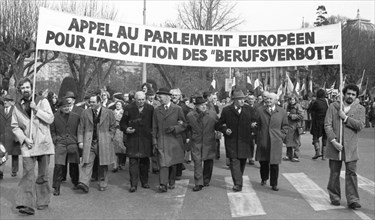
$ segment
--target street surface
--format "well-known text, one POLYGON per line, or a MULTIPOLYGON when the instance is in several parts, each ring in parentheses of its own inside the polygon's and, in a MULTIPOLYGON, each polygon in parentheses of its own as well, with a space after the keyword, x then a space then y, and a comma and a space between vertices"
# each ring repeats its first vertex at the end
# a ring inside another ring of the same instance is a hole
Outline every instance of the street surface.
MULTIPOLYGON (((128 193, 129 186, 128 161, 125 169, 115 173, 110 172, 108 189, 103 192, 98 191, 97 182, 91 182, 89 194, 84 194, 80 191, 73 191, 69 176, 67 181, 62 184, 61 195, 57 197, 52 196, 49 208, 43 211, 36 210, 35 215, 26 217, 19 215, 15 208, 14 197, 21 173, 19 172, 17 177, 10 177, 10 160, 6 164, 4 172, 4 179, 0 181, 0 219, 229 219, 233 218, 238 219, 375 219, 375 183, 375 132, 374 128, 366 128, 360 133, 359 146, 360 158, 357 169, 360 196, 362 208, 356 211, 347 208, 344 181, 341 177, 341 188, 342 198, 340 207, 330 205, 326 188, 329 174, 328 161, 310 159, 314 154, 312 143, 312 136, 308 133, 302 136, 301 157, 301 162, 295 162, 283 161, 280 166, 279 183, 280 192, 272 191, 270 185, 260 186, 259 165, 257 161, 255 165, 247 165, 245 169, 243 191, 235 193, 231 190, 232 182, 229 170, 226 165, 223 141, 221 147, 221 158, 214 161, 214 167, 212 179, 209 187, 204 187, 202 191, 193 192, 194 183, 193 174, 193 163, 187 164, 181 180, 177 181, 177 188, 166 193, 157 193, 158 175, 150 173, 150 181, 151 189, 144 189, 138 185, 138 190, 134 193, 128 193)), ((50 177, 52 185, 53 158, 50 165, 50 177)))

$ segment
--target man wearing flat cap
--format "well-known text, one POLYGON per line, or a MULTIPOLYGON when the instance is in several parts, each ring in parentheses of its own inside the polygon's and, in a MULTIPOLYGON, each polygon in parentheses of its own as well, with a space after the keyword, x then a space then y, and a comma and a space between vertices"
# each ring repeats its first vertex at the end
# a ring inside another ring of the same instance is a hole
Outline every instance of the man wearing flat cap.
POLYGON ((170 89, 162 88, 156 93, 161 104, 154 110, 153 119, 153 148, 159 159, 160 165, 159 180, 160 184, 159 189, 160 192, 167 192, 168 189, 175 189, 176 164, 183 163, 184 161, 184 156, 183 139, 182 134, 185 130, 186 123, 183 111, 181 107, 171 102, 171 94, 169 90, 170 89))
MULTIPOLYGON (((82 114, 83 110, 82 108, 76 105, 75 106, 76 98, 75 93, 71 91, 67 91, 63 99, 64 101, 65 99, 66 107, 68 112, 66 114, 74 113, 80 116, 82 114)), ((62 181, 66 181, 68 165, 69 164, 69 171, 71 178, 75 178, 76 173, 78 174, 79 167, 77 163, 69 163, 66 160, 65 164, 66 165, 62 167, 62 181)), ((75 185, 76 185, 75 180, 71 179, 72 183, 75 185)), ((65 158, 68 160, 68 157, 65 158)))
POLYGON ((243 180, 242 176, 243 176, 247 158, 251 157, 250 153, 251 135, 251 128, 256 126, 255 122, 256 118, 254 113, 248 105, 244 105, 245 101, 245 97, 244 93, 240 90, 234 90, 232 93, 232 97, 233 103, 230 105, 223 108, 220 119, 216 124, 216 129, 220 131, 224 134, 225 139, 225 143, 226 155, 230 162, 229 166, 231 171, 232 178, 234 183, 233 191, 237 192, 242 190, 243 180))
POLYGON ((192 191, 198 191, 202 190, 203 186, 208 187, 211 179, 213 167, 213 160, 216 156, 215 124, 216 124, 218 117, 216 113, 212 110, 208 110, 207 104, 207 100, 202 97, 196 97, 194 103, 195 109, 187 114, 187 121, 189 130, 188 134, 187 143, 191 142, 191 152, 192 158, 194 162, 194 174, 195 186, 192 191))
POLYGON ((63 179, 65 177, 63 173, 69 162, 69 171, 70 177, 75 189, 77 188, 79 177, 79 153, 77 139, 77 131, 80 120, 80 114, 76 112, 70 110, 71 106, 67 99, 64 99, 60 104, 60 108, 54 115, 54 122, 52 123, 50 128, 52 137, 55 147, 55 164, 53 176, 53 186, 54 190, 53 195, 58 196, 60 195, 60 186, 63 179))

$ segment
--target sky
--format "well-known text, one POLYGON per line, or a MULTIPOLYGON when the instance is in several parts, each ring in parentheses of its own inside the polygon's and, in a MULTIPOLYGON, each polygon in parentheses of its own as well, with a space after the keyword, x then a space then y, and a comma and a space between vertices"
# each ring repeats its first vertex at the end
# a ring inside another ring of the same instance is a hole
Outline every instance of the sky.
MULTIPOLYGON (((375 10, 375 0, 356 1, 342 0, 341 1, 335 0, 331 1, 325 0, 317 1, 319 0, 301 1, 295 0, 287 1, 281 0, 277 1, 265 0, 260 1, 252 0, 225 0, 225 2, 237 4, 234 13, 241 16, 244 21, 235 31, 239 31, 279 30, 296 29, 300 28, 303 20, 312 26, 317 16, 315 11, 319 5, 324 5, 329 15, 342 15, 354 19, 357 15, 357 9, 359 9, 361 18, 368 19, 374 24, 375 10)), ((167 21, 176 21, 178 16, 178 7, 188 0, 146 0, 146 24, 152 26, 158 26, 162 25, 167 21)), ((117 21, 135 24, 143 24, 143 0, 107 0, 109 3, 114 5, 118 11, 117 21)))

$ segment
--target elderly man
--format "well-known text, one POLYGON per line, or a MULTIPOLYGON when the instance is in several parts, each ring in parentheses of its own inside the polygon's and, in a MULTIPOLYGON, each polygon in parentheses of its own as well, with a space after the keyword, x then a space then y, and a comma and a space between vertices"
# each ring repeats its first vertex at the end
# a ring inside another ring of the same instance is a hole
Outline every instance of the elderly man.
POLYGON ((348 84, 343 90, 343 110, 341 110, 339 102, 335 102, 329 106, 325 119, 324 128, 328 138, 327 145, 326 155, 329 160, 330 175, 328 185, 327 187, 332 205, 339 206, 341 197, 340 186, 340 174, 343 161, 345 164, 345 190, 348 207, 354 209, 362 208, 359 202, 358 185, 356 171, 359 158, 358 153, 358 134, 365 125, 365 110, 363 106, 359 104, 358 96, 359 94, 359 88, 353 84, 348 84), (343 129, 342 136, 340 138, 340 129, 343 129), (339 156, 341 152, 341 157, 339 156))
MULTIPOLYGON (((170 90, 171 96, 171 102, 181 107, 183 111, 185 117, 185 119, 190 110, 182 100, 182 96, 181 91, 179 88, 174 89, 170 90)), ((180 179, 182 175, 182 171, 185 170, 185 167, 183 163, 181 163, 176 165, 176 178, 179 179, 180 179)), ((184 150, 187 151, 189 150, 186 143, 186 133, 182 133, 183 140, 184 144, 184 150)))
POLYGON ((286 137, 288 126, 288 120, 286 111, 282 107, 277 106, 278 98, 277 94, 273 93, 267 93, 264 100, 265 105, 261 107, 258 107, 257 111, 258 123, 257 122, 258 130, 257 143, 256 156, 256 160, 260 162, 260 167, 261 185, 265 185, 270 176, 270 184, 273 191, 278 191, 278 183, 279 165, 281 162, 283 141, 286 137))
POLYGON ((194 102, 195 110, 190 112, 187 116, 187 120, 190 130, 188 137, 187 142, 192 142, 191 152, 194 163, 194 174, 195 186, 192 191, 198 191, 202 190, 203 186, 209 186, 212 174, 213 166, 213 159, 215 158, 216 154, 215 128, 215 124, 217 121, 217 114, 212 110, 208 110, 207 105, 207 101, 202 97, 196 97, 194 102))
POLYGON ((129 163, 130 183, 131 186, 128 192, 135 192, 137 189, 138 178, 139 176, 143 188, 150 188, 148 181, 148 172, 150 165, 150 159, 152 151, 152 120, 154 107, 146 103, 146 96, 144 92, 140 91, 135 93, 135 101, 124 108, 124 113, 119 126, 126 136, 125 141, 127 155, 130 159, 129 163))
POLYGON ((36 201, 37 210, 43 210, 47 208, 50 202, 51 190, 49 182, 48 166, 50 159, 50 155, 54 155, 54 147, 51 136, 49 125, 55 120, 48 100, 43 97, 37 96, 32 102, 32 89, 33 85, 30 79, 24 78, 18 82, 18 89, 22 96, 22 99, 16 103, 12 116, 11 126, 14 134, 21 144, 21 148, 23 161, 23 175, 20 181, 16 195, 16 207, 21 214, 33 215, 35 211, 33 207, 36 201), (35 166, 38 162, 38 174, 35 181, 35 166), (30 127, 30 123, 32 112, 34 116, 32 119, 32 127, 30 127))
MULTIPOLYGON (((75 104, 76 100, 76 97, 73 91, 67 91, 63 99, 64 101, 65 99, 67 104, 66 108, 67 111, 71 112, 80 116, 82 114, 83 108, 75 104)), ((69 173, 72 179, 73 177, 74 179, 75 180, 71 179, 74 185, 78 184, 77 183, 75 177, 76 179, 76 173, 78 176, 79 168, 78 163, 74 162, 75 163, 69 163, 66 161, 65 163, 66 165, 62 167, 62 171, 61 175, 62 177, 62 181, 66 181, 68 167, 69 165, 69 173), (73 174, 73 175, 71 174, 72 172, 73 174)), ((68 159, 68 157, 65 158, 68 159)))
POLYGON ((95 158, 99 157, 99 173, 98 173, 100 181, 99 186, 99 191, 105 191, 108 183, 108 165, 114 163, 114 149, 112 143, 114 137, 116 126, 116 120, 112 111, 102 106, 100 95, 92 95, 90 98, 90 104, 91 108, 83 111, 78 128, 78 138, 79 148, 83 150, 82 155, 82 165, 80 170, 79 181, 77 188, 82 190, 83 192, 88 193, 89 191, 89 185, 95 158))
POLYGON ((229 165, 231 172, 232 177, 234 184, 233 191, 237 192, 242 190, 243 180, 242 176, 243 176, 247 158, 250 158, 251 127, 254 127, 256 125, 255 120, 255 116, 248 105, 244 105, 244 100, 245 96, 241 90, 234 90, 232 96, 233 104, 230 105, 223 108, 220 118, 215 127, 223 133, 225 138, 225 143, 226 155, 229 160, 229 165))
POLYGON ((69 163, 69 171, 70 177, 75 189, 77 189, 78 182, 79 176, 79 166, 78 166, 80 158, 79 153, 77 142, 77 130, 80 120, 80 114, 71 110, 71 105, 66 98, 61 104, 61 108, 54 114, 54 121, 51 125, 51 132, 53 141, 55 145, 55 164, 53 176, 53 186, 54 190, 53 195, 58 197, 60 194, 60 188, 61 182, 64 177, 63 171, 69 163))
POLYGON ((156 93, 161 104, 154 110, 153 119, 153 143, 154 151, 158 156, 160 164, 159 181, 160 184, 159 189, 160 192, 167 192, 167 185, 169 184, 168 189, 175 189, 176 164, 182 163, 184 159, 183 139, 182 134, 185 130, 185 118, 181 107, 171 102, 171 94, 168 89, 162 88, 156 93))

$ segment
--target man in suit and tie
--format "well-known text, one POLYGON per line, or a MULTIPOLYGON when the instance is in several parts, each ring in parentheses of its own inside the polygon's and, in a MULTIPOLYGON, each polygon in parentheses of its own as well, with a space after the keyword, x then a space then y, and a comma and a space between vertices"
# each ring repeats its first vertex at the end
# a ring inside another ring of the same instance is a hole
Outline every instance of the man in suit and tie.
POLYGON ((159 179, 160 184, 159 189, 160 192, 167 192, 167 185, 169 189, 175 189, 176 164, 183 163, 184 159, 184 155, 183 138, 182 134, 185 130, 186 123, 183 111, 181 107, 171 102, 171 94, 169 90, 165 88, 160 88, 157 93, 161 105, 154 110, 153 119, 153 145, 154 151, 158 156, 160 164, 159 179))
MULTIPOLYGON (((8 94, 4 96, 4 107, 0 106, 0 141, 4 146, 9 156, 10 154, 12 159, 11 166, 11 176, 13 177, 17 176, 17 172, 19 171, 19 156, 21 153, 20 145, 12 131, 11 125, 12 113, 14 109, 14 100, 11 96, 11 95, 8 94)), ((0 178, 1 178, 3 174, 1 172, 0 174, 0 178)))
POLYGON ((230 168, 233 181, 234 182, 233 191, 237 192, 242 190, 243 180, 242 176, 243 176, 247 158, 251 157, 250 156, 251 128, 255 126, 255 116, 251 109, 248 105, 244 105, 244 101, 245 95, 241 90, 233 90, 232 96, 233 104, 230 105, 223 108, 220 119, 215 126, 216 130, 220 130, 224 135, 225 139, 225 143, 226 155, 230 162, 229 166, 230 168))
POLYGON ((89 193, 89 185, 92 173, 93 166, 95 158, 99 157, 99 191, 105 191, 108 183, 108 165, 109 165, 115 162, 114 153, 114 149, 112 143, 114 137, 116 126, 116 120, 112 111, 102 107, 100 95, 92 95, 90 98, 90 104, 91 108, 83 111, 78 128, 78 147, 83 150, 82 155, 82 161, 79 178, 79 183, 76 187, 86 193, 89 193))
POLYGON ((270 183, 272 190, 277 191, 279 190, 277 184, 278 186, 279 165, 281 162, 283 141, 286 136, 288 127, 288 123, 287 114, 285 110, 277 105, 278 99, 277 94, 273 93, 267 93, 264 98, 265 105, 258 107, 257 112, 257 126, 258 130, 256 156, 256 160, 260 162, 260 167, 261 185, 265 185, 268 179, 270 178, 270 183))

